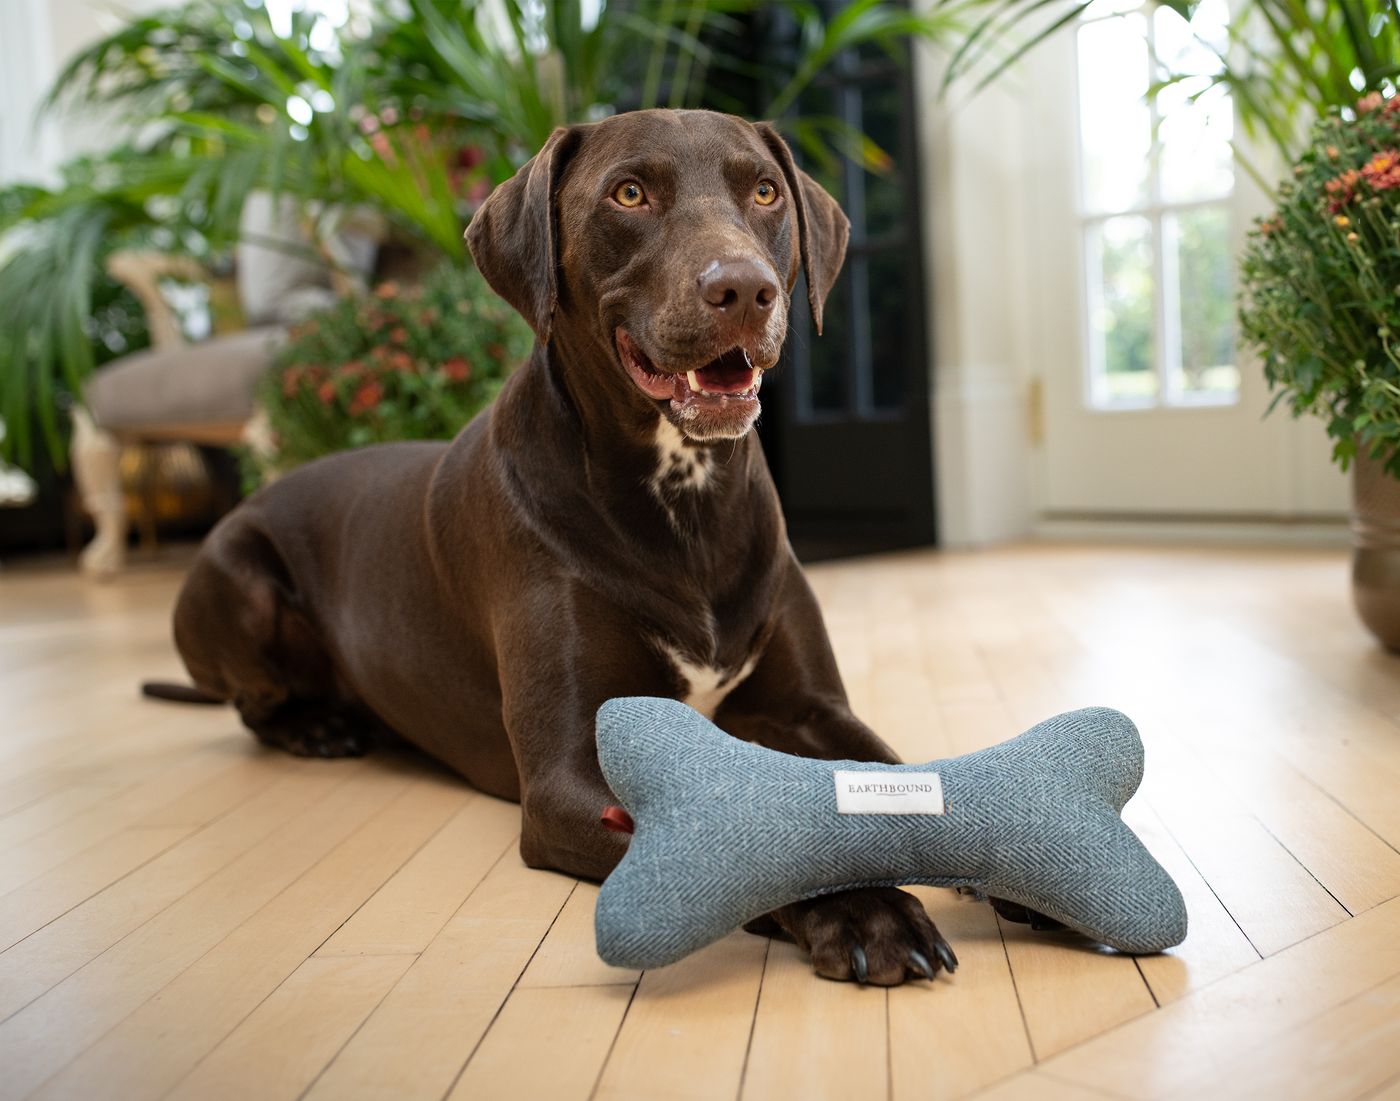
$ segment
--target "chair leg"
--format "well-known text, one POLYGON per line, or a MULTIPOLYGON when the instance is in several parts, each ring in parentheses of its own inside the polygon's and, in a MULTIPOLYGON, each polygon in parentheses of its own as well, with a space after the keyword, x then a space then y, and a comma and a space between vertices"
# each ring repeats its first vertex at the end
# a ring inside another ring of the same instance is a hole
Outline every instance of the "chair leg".
POLYGON ((84 508, 93 518, 97 533, 80 555, 79 564, 84 573, 100 579, 109 578, 120 572, 124 564, 128 523, 120 478, 121 445, 111 433, 99 428, 84 407, 77 405, 71 410, 74 429, 71 450, 74 474, 84 508))

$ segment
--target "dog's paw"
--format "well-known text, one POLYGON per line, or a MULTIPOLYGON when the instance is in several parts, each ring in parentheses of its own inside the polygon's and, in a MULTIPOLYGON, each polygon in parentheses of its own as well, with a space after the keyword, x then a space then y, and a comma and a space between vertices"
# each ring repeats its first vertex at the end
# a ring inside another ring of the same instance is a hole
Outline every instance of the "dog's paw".
POLYGON ((887 986, 897 985, 914 976, 932 980, 940 968, 952 973, 958 964, 955 954, 930 920, 921 902, 912 894, 893 888, 866 888, 823 896, 786 906, 770 915, 810 954, 815 971, 825 978, 887 986))
POLYGON ((1066 928, 1063 924, 1048 916, 1017 903, 1002 899, 988 896, 987 900, 998 915, 1004 919, 1018 924, 1029 924, 1034 931, 1058 931, 1066 928))
POLYGON ((377 747, 377 729, 357 715, 331 706, 302 705, 284 707, 268 720, 251 722, 245 717, 244 721, 264 744, 303 757, 335 758, 363 756, 377 747))

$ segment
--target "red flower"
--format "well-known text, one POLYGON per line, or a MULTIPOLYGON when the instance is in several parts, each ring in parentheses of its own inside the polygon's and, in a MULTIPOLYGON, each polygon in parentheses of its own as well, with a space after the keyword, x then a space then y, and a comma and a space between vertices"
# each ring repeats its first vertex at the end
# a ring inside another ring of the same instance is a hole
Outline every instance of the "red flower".
POLYGON ((328 405, 334 401, 336 394, 336 389, 333 383, 329 380, 324 382, 318 387, 317 394, 322 403, 328 405))
POLYGON ((413 362, 411 357, 406 352, 400 351, 394 354, 391 359, 392 366, 397 370, 403 372, 411 371, 413 367, 413 362))
POLYGON ((371 411, 377 407, 382 399, 384 391, 382 385, 377 382, 370 382, 363 386, 355 393, 349 408, 350 415, 355 416, 371 411))
POLYGON ((1367 180, 1375 190, 1385 190, 1400 187, 1400 151, 1392 149, 1376 153, 1373 157, 1360 171, 1361 176, 1367 180))
POLYGON ((498 343, 487 344, 485 349, 489 355, 499 360, 503 360, 506 355, 506 350, 504 346, 498 343))
POLYGON ((1381 105, 1384 97, 1378 92, 1373 91, 1357 101, 1356 110, 1358 116, 1368 113, 1381 105))
POLYGON ((402 327, 395 327, 390 334, 390 339, 393 343, 402 344, 407 340, 408 334, 406 329, 402 327))
POLYGON ((458 150, 456 158, 457 167, 468 171, 484 161, 484 154, 480 147, 475 145, 469 145, 458 150))
POLYGON ((443 365, 442 369, 447 378, 454 383, 463 383, 470 377, 471 365, 466 359, 460 356, 455 356, 448 359, 443 365))
POLYGON ((353 360, 346 363, 337 369, 336 374, 336 378, 352 381, 358 379, 363 372, 363 363, 353 360))

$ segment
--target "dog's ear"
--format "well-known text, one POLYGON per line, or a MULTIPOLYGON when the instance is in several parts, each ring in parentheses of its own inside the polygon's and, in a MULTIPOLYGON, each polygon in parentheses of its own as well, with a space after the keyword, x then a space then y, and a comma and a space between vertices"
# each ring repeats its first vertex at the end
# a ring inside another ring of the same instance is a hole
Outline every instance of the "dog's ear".
POLYGON ((464 235, 473 259, 490 286, 526 319, 542 344, 548 344, 558 293, 557 272, 559 261, 558 215, 554 197, 565 167, 581 141, 582 127, 557 127, 539 153, 510 178, 495 189, 476 212, 464 235))
POLYGON ((843 264, 849 233, 849 222, 839 205, 816 181, 795 166, 789 147, 770 123, 760 121, 756 126, 760 136, 782 168, 789 193, 796 209, 801 261, 806 273, 810 311, 819 336, 822 330, 823 304, 843 264))

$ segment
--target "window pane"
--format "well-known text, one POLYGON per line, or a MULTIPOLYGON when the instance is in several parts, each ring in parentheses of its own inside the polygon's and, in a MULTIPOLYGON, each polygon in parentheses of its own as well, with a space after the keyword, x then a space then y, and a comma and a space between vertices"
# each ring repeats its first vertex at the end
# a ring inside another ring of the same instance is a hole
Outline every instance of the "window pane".
POLYGON ((1146 217, 1126 216, 1109 219, 1089 227, 1086 244, 1089 285, 1089 325, 1091 372, 1091 398, 1094 405, 1151 404, 1157 392, 1157 377, 1154 367, 1153 336, 1153 293, 1151 223, 1146 217))
POLYGON ((1139 13, 1084 25, 1078 31, 1080 104, 1085 204, 1089 211, 1118 211, 1146 202, 1151 134, 1149 110, 1145 100, 1149 71, 1144 19, 1139 13))
POLYGON ((1179 365, 1172 371, 1172 396, 1184 400, 1235 401, 1239 387, 1239 372, 1234 363, 1233 301, 1231 296, 1227 209, 1223 206, 1211 206, 1165 216, 1163 229, 1169 248, 1174 245, 1179 319, 1179 365))
POLYGON ((1233 132, 1233 104, 1223 87, 1207 90, 1211 75, 1220 71, 1222 64, 1216 50, 1226 47, 1228 13, 1224 0, 1202 0, 1189 24, 1170 8, 1158 7, 1154 14, 1154 41, 1158 61, 1175 73, 1197 74, 1163 90, 1158 96, 1161 191, 1164 202, 1186 202, 1227 195, 1233 184, 1233 163, 1230 143, 1233 132))

